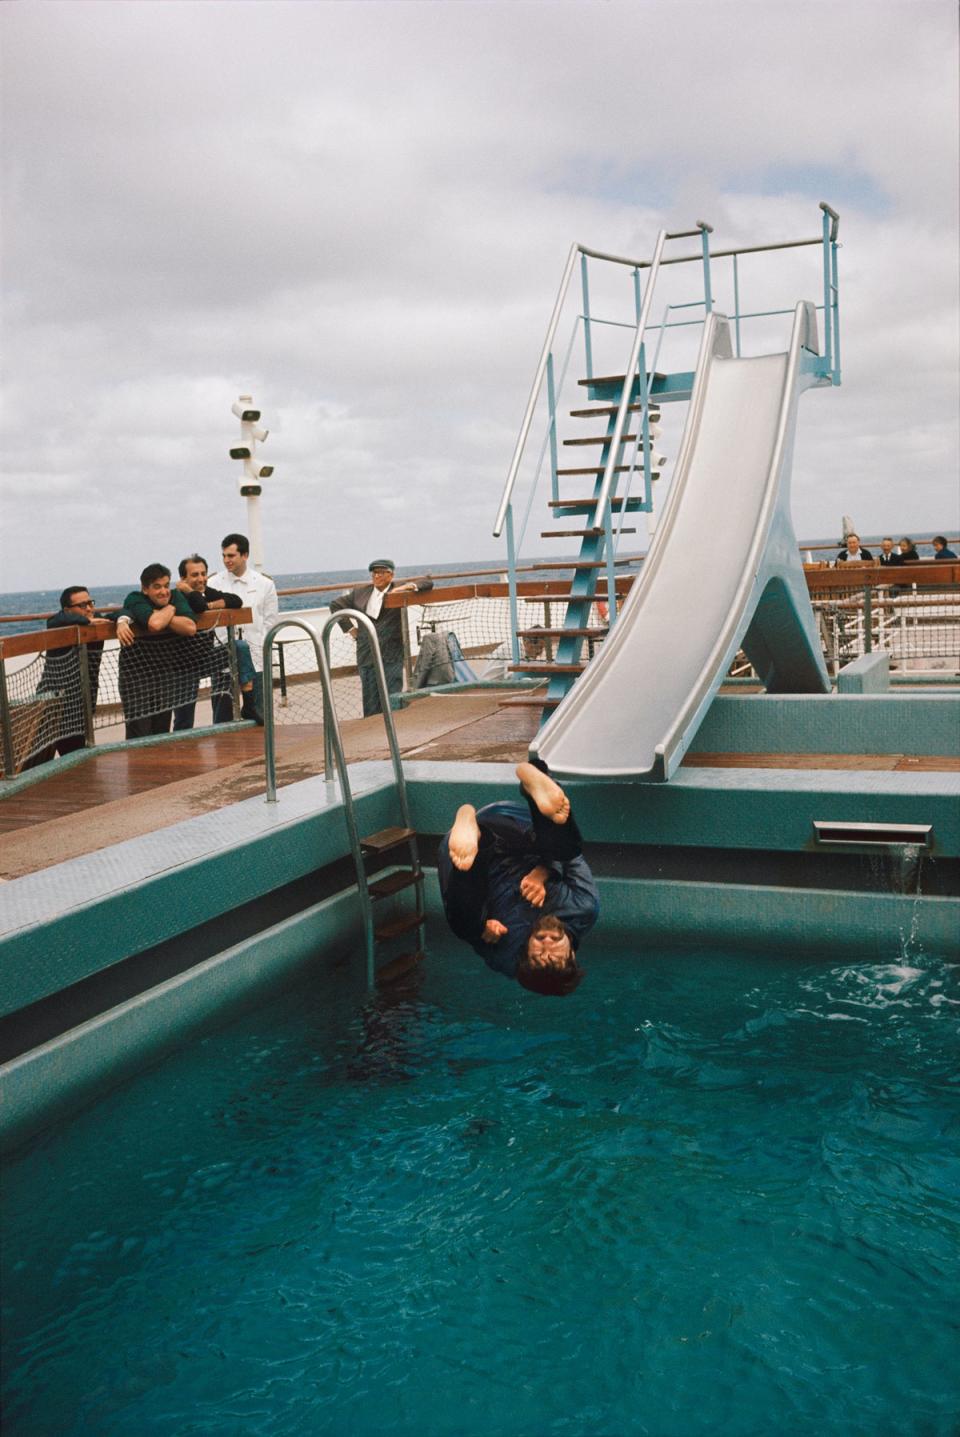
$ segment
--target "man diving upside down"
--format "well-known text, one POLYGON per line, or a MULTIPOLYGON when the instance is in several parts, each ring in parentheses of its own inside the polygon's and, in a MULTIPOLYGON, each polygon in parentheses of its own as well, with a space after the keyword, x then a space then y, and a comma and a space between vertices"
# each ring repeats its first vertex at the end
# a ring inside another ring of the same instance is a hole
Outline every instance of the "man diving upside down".
POLYGON ((584 975, 576 960, 576 949, 599 915, 599 896, 590 870, 582 855, 582 840, 567 796, 539 761, 521 763, 516 769, 525 803, 494 802, 478 810, 468 804, 459 807, 453 826, 441 842, 438 859, 439 879, 446 917, 451 929, 480 955, 491 969, 517 981, 528 990, 545 995, 564 996, 575 990, 584 975))

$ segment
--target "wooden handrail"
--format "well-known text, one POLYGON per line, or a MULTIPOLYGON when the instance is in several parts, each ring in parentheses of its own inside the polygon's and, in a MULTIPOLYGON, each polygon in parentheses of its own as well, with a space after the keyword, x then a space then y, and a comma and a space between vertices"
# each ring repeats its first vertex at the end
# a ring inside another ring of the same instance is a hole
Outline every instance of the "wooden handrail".
MULTIPOLYGON (((116 634, 116 623, 110 620, 98 619, 89 625, 67 626, 34 633, 13 635, 7 638, 0 638, 0 660, 30 653, 37 653, 112 639, 116 634)), ((206 613, 196 619, 198 632, 252 623, 252 612, 247 607, 206 613)), ((148 641, 160 635, 145 635, 138 633, 137 643, 148 641)))

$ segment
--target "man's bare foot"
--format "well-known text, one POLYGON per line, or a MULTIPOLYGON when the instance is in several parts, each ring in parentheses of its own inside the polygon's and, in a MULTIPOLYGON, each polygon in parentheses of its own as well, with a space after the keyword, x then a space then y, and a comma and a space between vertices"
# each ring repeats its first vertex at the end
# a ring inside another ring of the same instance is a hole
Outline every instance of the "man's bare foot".
POLYGON ((518 764, 516 774, 524 790, 531 798, 540 812, 555 823, 565 824, 570 814, 570 802, 560 786, 549 776, 529 762, 518 764))
POLYGON ((453 865, 463 871, 468 871, 472 866, 477 855, 480 835, 475 808, 467 803, 458 809, 448 840, 448 848, 453 865))

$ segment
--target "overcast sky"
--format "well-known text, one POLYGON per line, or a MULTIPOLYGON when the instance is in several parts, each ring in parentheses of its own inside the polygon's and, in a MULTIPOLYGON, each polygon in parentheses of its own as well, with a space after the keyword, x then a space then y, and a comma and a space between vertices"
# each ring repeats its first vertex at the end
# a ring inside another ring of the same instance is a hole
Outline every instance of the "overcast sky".
MULTIPOLYGON (((716 248, 818 234, 821 198, 840 210, 844 386, 803 397, 792 490, 798 536, 833 535, 848 512, 863 531, 925 532, 958 525, 957 20, 955 0, 586 0, 294 3, 13 0, 1 10, 3 101, 3 392, 2 591, 131 582, 147 561, 173 562, 195 547, 215 558, 221 534, 246 522, 228 446, 238 441, 230 403, 252 392, 272 433, 261 457, 277 466, 261 501, 267 569, 281 573, 361 567, 383 552, 412 565, 501 557, 490 530, 569 243, 646 258, 660 228, 712 222, 716 248)), ((740 272, 748 308, 820 298, 817 250, 796 251, 778 278, 766 261, 740 272)), ((665 424, 665 488, 679 435, 665 424)), ((718 273, 719 305, 730 304, 729 280, 718 273)))

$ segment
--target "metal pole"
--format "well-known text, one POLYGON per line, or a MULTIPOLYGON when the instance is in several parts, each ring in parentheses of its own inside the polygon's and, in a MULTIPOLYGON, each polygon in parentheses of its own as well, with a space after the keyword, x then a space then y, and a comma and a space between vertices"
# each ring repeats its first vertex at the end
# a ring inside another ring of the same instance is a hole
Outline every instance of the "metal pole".
POLYGON ((864 587, 864 651, 867 655, 872 652, 872 590, 869 584, 864 587))
POLYGON ((238 662, 235 629, 234 625, 228 625, 227 630, 228 661, 230 676, 230 684, 233 722, 239 720, 242 702, 240 694, 238 662))
POLYGON ((712 227, 701 221, 697 221, 697 227, 701 230, 702 241, 705 304, 706 314, 712 312, 713 305, 711 283, 709 241, 709 235, 712 231, 712 227))
POLYGON ((15 776, 14 771, 15 762, 11 715, 7 690, 5 662, 0 654, 0 742, 2 746, 4 778, 11 779, 15 776))
POLYGON ((259 495, 247 495, 246 499, 247 509, 247 521, 251 560, 255 568, 261 572, 263 568, 263 547, 259 501, 259 495))
POLYGON ((738 257, 735 253, 733 257, 734 309, 736 354, 737 358, 741 357, 740 299, 739 293, 738 257))
POLYGON ((830 222, 828 214, 824 208, 822 241, 823 251, 824 326, 824 357, 827 370, 831 372, 833 367, 832 356, 833 351, 832 338, 832 313, 830 284, 831 278, 830 249, 830 222))
POLYGON ((513 662, 518 664, 520 657, 517 631, 519 623, 517 593, 516 560, 514 541, 512 503, 506 509, 506 530, 508 557, 508 579, 509 609, 513 662))
POLYGON ((585 253, 581 253, 581 278, 584 330, 585 362, 585 378, 593 378, 592 341, 588 273, 588 258, 585 253))
POLYGON ((93 747, 95 742, 94 733, 92 692, 89 669, 89 658, 86 645, 78 639, 78 663, 84 732, 84 747, 93 747))
POLYGON ((548 428, 550 448, 551 476, 552 496, 554 500, 559 500, 558 457, 556 417, 556 399, 553 356, 552 352, 548 357, 546 374, 548 405, 548 428))

